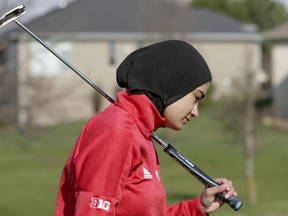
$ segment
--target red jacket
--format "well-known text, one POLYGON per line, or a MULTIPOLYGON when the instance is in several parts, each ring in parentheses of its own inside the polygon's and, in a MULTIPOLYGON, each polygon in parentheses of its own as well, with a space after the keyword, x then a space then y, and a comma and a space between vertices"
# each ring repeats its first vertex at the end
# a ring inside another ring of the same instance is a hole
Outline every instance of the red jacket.
POLYGON ((58 195, 55 216, 90 216, 95 215, 100 216, 104 215, 133 216, 148 216, 181 215, 185 216, 206 215, 201 212, 198 198, 188 201, 182 202, 176 205, 166 206, 166 195, 160 177, 160 173, 158 157, 151 140, 151 135, 157 128, 163 124, 164 120, 149 99, 144 95, 130 95, 126 92, 122 92, 118 94, 118 100, 99 114, 94 116, 87 124, 82 131, 70 154, 62 173, 58 195))

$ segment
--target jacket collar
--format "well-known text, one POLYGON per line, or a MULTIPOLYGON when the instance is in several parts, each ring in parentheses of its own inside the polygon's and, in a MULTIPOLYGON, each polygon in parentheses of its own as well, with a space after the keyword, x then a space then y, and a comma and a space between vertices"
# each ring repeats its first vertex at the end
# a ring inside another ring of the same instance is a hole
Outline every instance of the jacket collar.
POLYGON ((117 94, 117 100, 114 104, 122 108, 127 111, 134 120, 135 120, 136 124, 141 132, 146 138, 150 137, 155 130, 164 124, 165 120, 166 119, 162 118, 160 114, 154 105, 145 94, 136 95, 132 94, 131 93, 130 95, 128 91, 122 91, 117 94))

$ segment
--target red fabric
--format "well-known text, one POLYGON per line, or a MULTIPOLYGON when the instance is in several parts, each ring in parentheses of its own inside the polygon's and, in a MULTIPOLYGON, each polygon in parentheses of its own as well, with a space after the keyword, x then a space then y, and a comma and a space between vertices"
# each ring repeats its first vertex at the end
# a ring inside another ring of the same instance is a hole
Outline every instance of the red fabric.
POLYGON ((111 105, 101 113, 95 116, 86 124, 71 152, 62 173, 58 195, 55 216, 90 216, 94 215, 145 216, 183 215, 188 216, 204 215, 200 208, 198 199, 184 202, 166 207, 166 196, 160 178, 160 172, 158 158, 150 137, 152 132, 157 128, 163 124, 164 120, 159 114, 155 107, 145 95, 130 95, 126 92, 119 93, 117 102, 111 105))

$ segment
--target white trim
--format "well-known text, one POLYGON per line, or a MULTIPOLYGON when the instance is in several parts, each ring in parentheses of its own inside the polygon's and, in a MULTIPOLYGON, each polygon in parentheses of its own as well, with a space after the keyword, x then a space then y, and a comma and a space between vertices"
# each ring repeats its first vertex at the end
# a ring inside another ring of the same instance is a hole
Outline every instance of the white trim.
MULTIPOLYGON (((124 40, 152 40, 175 39, 195 40, 200 41, 243 41, 248 42, 246 41, 257 42, 262 42, 263 38, 262 34, 258 33, 240 33, 242 32, 236 33, 226 32, 220 33, 216 32, 202 33, 176 32, 166 32, 168 33, 153 32, 149 33, 141 32, 136 33, 134 32, 129 33, 125 32, 112 33, 108 32, 104 32, 98 33, 94 32, 66 33, 51 33, 44 32, 37 34, 43 38, 53 38, 53 40, 85 40, 117 40, 115 41, 124 40)), ((30 39, 29 35, 24 36, 23 34, 18 38, 25 39, 30 39)))
POLYGON ((263 38, 266 40, 288 40, 288 33, 286 32, 266 32, 268 33, 263 33, 263 38))

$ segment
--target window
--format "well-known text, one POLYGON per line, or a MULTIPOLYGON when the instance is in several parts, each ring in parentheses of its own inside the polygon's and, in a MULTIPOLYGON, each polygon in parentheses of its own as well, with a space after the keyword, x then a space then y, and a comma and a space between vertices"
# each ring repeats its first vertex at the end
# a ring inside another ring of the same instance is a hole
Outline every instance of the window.
MULTIPOLYGON (((35 75, 36 76, 49 76, 64 75, 70 73, 70 69, 61 61, 49 51, 37 42, 31 42, 30 45, 30 68, 31 74, 35 75)), ((71 61, 72 57, 72 44, 69 42, 52 42, 48 44, 54 49, 64 58, 69 62, 71 61)))
POLYGON ((116 52, 115 41, 109 41, 109 63, 110 65, 114 65, 116 62, 116 52))
POLYGON ((139 40, 137 44, 138 45, 138 49, 143 47, 145 45, 143 41, 141 40, 139 40))

